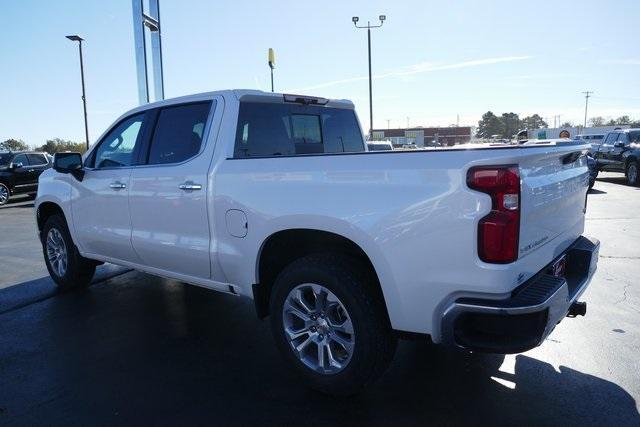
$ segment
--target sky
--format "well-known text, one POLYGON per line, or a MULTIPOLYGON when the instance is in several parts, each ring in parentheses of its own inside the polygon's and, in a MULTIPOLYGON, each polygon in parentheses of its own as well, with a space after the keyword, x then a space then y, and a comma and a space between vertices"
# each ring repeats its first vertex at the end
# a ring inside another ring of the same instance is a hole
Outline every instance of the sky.
MULTIPOLYGON (((640 120, 640 1, 495 1, 367 0, 310 2, 306 1, 268 1, 160 0, 166 98, 228 88, 270 89, 267 49, 276 49, 275 91, 353 100, 365 131, 368 127, 367 31, 354 29, 351 16, 360 16, 360 24, 386 14, 385 26, 372 31, 374 127, 437 126, 459 125, 476 125, 483 112, 515 112, 523 116, 538 113, 553 124, 553 116, 561 114, 561 121, 580 123, 584 120, 584 90, 594 91, 589 101, 589 116, 617 117, 624 114, 640 120)), ((90 139, 93 143, 118 116, 138 105, 131 0, 0 1, 0 139, 17 138, 37 147, 53 137, 84 141, 84 129, 77 44, 63 37, 68 34, 79 34, 87 41, 83 43, 90 139)))

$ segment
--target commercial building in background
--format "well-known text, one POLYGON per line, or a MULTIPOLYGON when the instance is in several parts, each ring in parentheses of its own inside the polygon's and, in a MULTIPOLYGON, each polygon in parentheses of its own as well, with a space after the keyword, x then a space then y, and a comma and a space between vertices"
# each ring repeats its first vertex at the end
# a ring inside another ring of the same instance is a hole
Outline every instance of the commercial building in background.
POLYGON ((418 147, 433 146, 449 146, 469 142, 471 139, 472 131, 472 127, 414 127, 410 128, 380 129, 373 129, 373 140, 390 140, 395 147, 400 147, 407 144, 414 144, 418 147))
POLYGON ((574 138, 578 135, 603 135, 616 129, 626 129, 630 127, 629 125, 616 125, 614 126, 585 127, 580 126, 574 127, 548 128, 535 129, 527 130, 527 135, 528 139, 550 139, 567 137, 568 138, 574 138))

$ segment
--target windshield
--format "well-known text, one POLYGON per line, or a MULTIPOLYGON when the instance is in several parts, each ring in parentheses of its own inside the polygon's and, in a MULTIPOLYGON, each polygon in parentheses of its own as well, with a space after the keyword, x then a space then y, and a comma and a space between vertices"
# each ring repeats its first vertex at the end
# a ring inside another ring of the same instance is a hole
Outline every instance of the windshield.
POLYGON ((628 133, 629 141, 631 143, 640 143, 640 131, 633 131, 628 133))
POLYGON ((0 154, 0 167, 4 166, 8 166, 13 156, 12 154, 6 153, 4 154, 0 154))

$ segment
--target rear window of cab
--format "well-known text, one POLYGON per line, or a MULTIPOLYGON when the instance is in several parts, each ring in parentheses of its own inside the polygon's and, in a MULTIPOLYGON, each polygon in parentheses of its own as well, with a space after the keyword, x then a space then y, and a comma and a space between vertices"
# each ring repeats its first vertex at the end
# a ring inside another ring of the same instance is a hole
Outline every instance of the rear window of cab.
POLYGON ((257 102, 241 102, 235 143, 234 158, 287 156, 314 154, 352 152, 365 152, 364 141, 354 111, 350 109, 334 108, 312 105, 259 103, 257 102))

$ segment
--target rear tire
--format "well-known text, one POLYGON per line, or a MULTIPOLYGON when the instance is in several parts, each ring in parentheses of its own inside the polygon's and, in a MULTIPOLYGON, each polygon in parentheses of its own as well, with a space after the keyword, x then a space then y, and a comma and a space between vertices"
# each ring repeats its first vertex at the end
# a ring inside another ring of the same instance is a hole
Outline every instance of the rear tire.
POLYGON ((629 185, 636 186, 640 185, 640 166, 637 160, 632 160, 628 162, 625 172, 626 179, 629 185))
POLYGON ((42 230, 42 241, 44 260, 51 277, 58 286, 63 289, 67 289, 87 286, 91 281, 94 275, 96 266, 95 262, 81 256, 70 235, 66 221, 62 215, 56 214, 48 218, 42 230))
POLYGON ((275 281, 270 301, 271 327, 277 347, 284 358, 311 388, 328 394, 344 396, 354 394, 373 382, 384 373, 392 360, 396 345, 396 338, 392 332, 384 304, 371 283, 371 278, 356 260, 343 256, 331 254, 313 254, 299 259, 284 268, 275 281), (303 348, 297 352, 294 347, 303 348))

